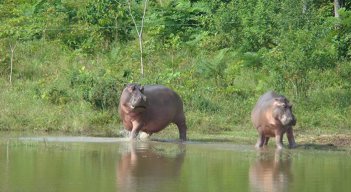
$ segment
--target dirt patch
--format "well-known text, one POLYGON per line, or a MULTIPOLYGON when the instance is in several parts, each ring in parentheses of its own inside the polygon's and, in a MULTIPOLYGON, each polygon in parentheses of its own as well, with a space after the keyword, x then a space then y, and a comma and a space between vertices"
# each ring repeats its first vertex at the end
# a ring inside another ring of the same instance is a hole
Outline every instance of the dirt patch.
POLYGON ((351 135, 321 135, 314 139, 315 142, 319 143, 328 144, 332 144, 336 146, 346 146, 350 147, 351 145, 351 135))
POLYGON ((351 134, 325 134, 316 136, 310 135, 304 135, 303 137, 301 134, 299 139, 301 144, 310 145, 318 145, 332 147, 344 147, 351 148, 351 134))

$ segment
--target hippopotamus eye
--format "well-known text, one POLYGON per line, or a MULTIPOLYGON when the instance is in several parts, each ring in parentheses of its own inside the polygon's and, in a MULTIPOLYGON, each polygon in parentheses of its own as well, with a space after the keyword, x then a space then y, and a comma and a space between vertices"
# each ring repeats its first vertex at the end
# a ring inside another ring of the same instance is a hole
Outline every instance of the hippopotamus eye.
POLYGON ((131 84, 127 86, 127 89, 129 92, 133 92, 135 89, 135 85, 131 84))

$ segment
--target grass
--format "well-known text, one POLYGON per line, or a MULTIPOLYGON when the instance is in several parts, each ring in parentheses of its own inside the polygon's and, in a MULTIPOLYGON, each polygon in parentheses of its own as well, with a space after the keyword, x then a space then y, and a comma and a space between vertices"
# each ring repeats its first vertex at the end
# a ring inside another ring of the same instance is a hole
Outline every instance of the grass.
MULTIPOLYGON (((250 112, 258 97, 265 91, 273 88, 265 72, 247 68, 242 69, 236 68, 223 73, 207 67, 212 62, 203 62, 212 55, 198 55, 186 50, 172 53, 172 58, 161 52, 146 58, 146 74, 143 78, 139 74, 139 63, 126 56, 133 54, 133 50, 121 47, 112 49, 110 52, 87 56, 78 52, 70 52, 59 44, 46 42, 34 42, 18 45, 15 59, 13 84, 8 83, 6 63, 1 63, 0 84, 0 131, 28 131, 52 133, 59 133, 115 137, 121 135, 122 126, 117 111, 118 97, 125 83, 134 82, 149 84, 159 83, 170 87, 177 91, 183 99, 186 113, 188 129, 188 137, 191 141, 208 142, 229 142, 255 145, 257 135, 256 131, 252 126, 250 118, 250 112)), ((293 90, 286 89, 284 94, 294 103, 294 113, 298 120, 295 130, 297 142, 305 144, 331 144, 337 146, 350 146, 351 120, 351 92, 345 87, 340 86, 341 78, 334 81, 315 75, 315 89, 311 89, 306 97, 296 97, 293 90)), ((157 139, 173 139, 178 138, 178 130, 172 126, 153 136, 157 139)), ((330 77, 337 78, 337 71, 331 70, 323 73, 328 73, 330 77)), ((218 61, 214 59, 209 61, 220 63, 231 59, 226 58, 218 61)))

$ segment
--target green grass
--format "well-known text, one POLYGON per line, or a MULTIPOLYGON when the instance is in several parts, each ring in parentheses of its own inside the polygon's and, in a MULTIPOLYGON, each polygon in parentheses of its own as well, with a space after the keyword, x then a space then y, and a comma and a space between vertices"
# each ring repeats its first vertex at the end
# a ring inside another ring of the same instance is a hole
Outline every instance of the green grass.
MULTIPOLYGON (((8 80, 8 68, 5 63, 1 63, 0 86, 0 131, 28 131, 47 132, 104 136, 118 136, 122 126, 117 111, 118 98, 125 83, 136 82, 147 84, 163 84, 172 88, 183 98, 188 127, 188 139, 195 141, 222 141, 248 143, 255 143, 257 136, 250 119, 250 112, 258 97, 267 90, 274 89, 270 78, 266 76, 267 72, 256 69, 241 67, 228 69, 222 72, 211 68, 211 62, 219 66, 223 62, 231 62, 231 56, 218 59, 215 53, 208 55, 202 52, 196 53, 185 49, 170 53, 166 52, 153 52, 145 58, 145 76, 141 77, 139 73, 139 64, 137 59, 130 56, 136 53, 129 47, 115 47, 110 52, 93 55, 86 55, 79 52, 72 52, 56 42, 35 41, 18 45, 15 57, 13 80, 11 85, 8 80)), ((298 120, 295 130, 299 135, 346 134, 351 133, 351 93, 337 70, 330 70, 323 72, 329 79, 324 79, 319 72, 312 73, 313 79, 312 87, 306 97, 299 97, 294 94, 294 90, 287 87, 283 93, 294 103, 294 112, 298 120)), ((177 129, 173 126, 155 135, 156 138, 178 138, 177 129)), ((343 62, 342 67, 348 69, 343 62)))

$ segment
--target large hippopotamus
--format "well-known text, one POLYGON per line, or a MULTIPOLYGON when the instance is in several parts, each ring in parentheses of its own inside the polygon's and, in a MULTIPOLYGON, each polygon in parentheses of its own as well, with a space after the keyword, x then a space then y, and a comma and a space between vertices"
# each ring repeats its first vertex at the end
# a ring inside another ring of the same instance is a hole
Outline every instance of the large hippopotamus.
POLYGON ((130 138, 136 138, 140 130, 150 135, 160 131, 166 127, 171 123, 175 123, 177 125, 179 132, 179 138, 184 141, 186 140, 186 133, 187 129, 185 117, 183 109, 183 103, 179 95, 171 89, 161 85, 147 85, 143 86, 133 83, 126 86, 121 94, 119 106, 119 113, 125 129, 131 131, 130 138))
POLYGON ((267 145, 270 137, 275 137, 276 145, 277 149, 283 149, 283 135, 286 131, 290 149, 296 147, 295 141, 292 128, 296 123, 296 119, 292 112, 292 105, 285 96, 278 94, 272 91, 269 91, 260 97, 253 110, 251 114, 252 121, 254 126, 257 130, 259 135, 256 147, 259 148, 263 147, 263 145, 267 145))

